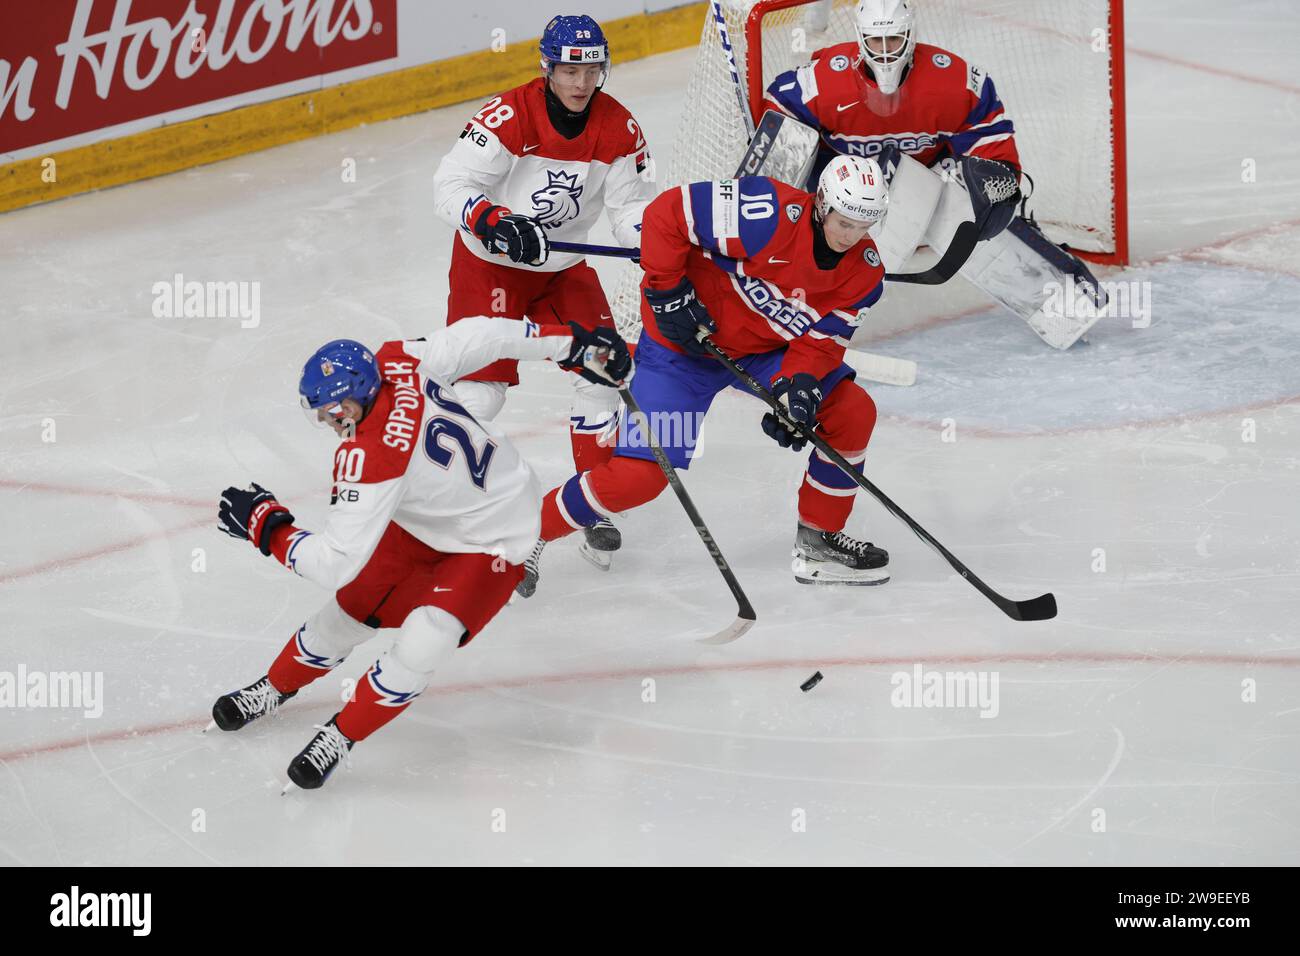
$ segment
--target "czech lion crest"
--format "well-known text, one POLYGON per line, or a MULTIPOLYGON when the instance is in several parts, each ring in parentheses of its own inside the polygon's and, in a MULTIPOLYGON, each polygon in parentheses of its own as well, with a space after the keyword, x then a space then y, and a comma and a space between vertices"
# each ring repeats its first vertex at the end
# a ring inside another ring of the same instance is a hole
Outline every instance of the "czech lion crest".
POLYGON ((548 181, 547 186, 532 193, 531 198, 539 223, 548 228, 555 228, 579 216, 580 206, 578 200, 583 191, 583 187, 578 185, 578 177, 577 173, 569 174, 562 171, 547 170, 548 181))

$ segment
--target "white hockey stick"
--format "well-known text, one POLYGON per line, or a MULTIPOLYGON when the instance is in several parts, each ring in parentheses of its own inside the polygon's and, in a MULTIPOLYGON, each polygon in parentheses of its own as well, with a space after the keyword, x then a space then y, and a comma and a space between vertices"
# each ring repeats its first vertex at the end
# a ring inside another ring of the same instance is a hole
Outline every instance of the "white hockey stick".
POLYGON ((744 86, 739 76, 734 50, 730 41, 720 0, 712 0, 711 6, 715 25, 722 47, 726 55, 745 130, 747 143, 753 137, 755 129, 753 118, 749 108, 744 86))
POLYGON ((856 370, 860 377, 872 381, 897 386, 912 386, 916 381, 917 365, 914 361, 861 351, 851 347, 845 350, 844 361, 856 370))

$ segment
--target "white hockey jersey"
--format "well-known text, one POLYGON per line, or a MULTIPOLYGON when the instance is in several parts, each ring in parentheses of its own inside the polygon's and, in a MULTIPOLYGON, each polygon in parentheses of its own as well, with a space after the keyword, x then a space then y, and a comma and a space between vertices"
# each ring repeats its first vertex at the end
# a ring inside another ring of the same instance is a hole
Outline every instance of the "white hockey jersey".
POLYGON ((472 232, 472 225, 483 208, 493 204, 507 207, 511 212, 538 218, 553 240, 585 242, 603 207, 607 213, 617 244, 639 247, 641 214, 656 194, 646 143, 634 118, 618 101, 604 92, 595 95, 583 133, 567 140, 553 126, 546 112, 544 77, 493 98, 468 123, 454 146, 441 162, 434 177, 436 213, 463 233, 460 237, 476 256, 501 265, 552 272, 565 269, 583 259, 579 254, 553 252, 540 268, 512 263, 503 256, 488 252, 472 232))
POLYGON ((540 535, 541 490, 535 474, 496 425, 478 421, 458 402, 451 382, 500 358, 559 360, 568 355, 573 341, 566 326, 472 316, 425 339, 387 342, 376 352, 383 383, 369 412, 335 454, 330 513, 323 532, 315 533, 289 526, 272 538, 272 553, 295 573, 331 590, 351 582, 370 558, 391 520, 438 552, 495 554, 514 564, 522 563, 540 535))

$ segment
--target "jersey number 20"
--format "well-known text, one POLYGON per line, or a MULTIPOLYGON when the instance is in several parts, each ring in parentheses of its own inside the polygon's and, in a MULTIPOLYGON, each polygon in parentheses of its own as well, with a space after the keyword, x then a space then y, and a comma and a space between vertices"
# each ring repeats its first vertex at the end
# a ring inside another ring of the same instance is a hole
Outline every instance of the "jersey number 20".
MULTIPOLYGON (((440 416, 431 419, 426 426, 424 436, 424 452, 435 465, 447 470, 455 457, 455 449, 447 447, 441 441, 445 437, 458 445, 463 453, 469 476, 474 485, 481 490, 485 489, 487 474, 496 450, 496 444, 489 439, 480 453, 475 447, 471 436, 464 426, 452 418, 440 416)), ((426 384, 425 392, 437 404, 449 411, 461 414, 473 421, 469 412, 445 394, 431 379, 426 384)))

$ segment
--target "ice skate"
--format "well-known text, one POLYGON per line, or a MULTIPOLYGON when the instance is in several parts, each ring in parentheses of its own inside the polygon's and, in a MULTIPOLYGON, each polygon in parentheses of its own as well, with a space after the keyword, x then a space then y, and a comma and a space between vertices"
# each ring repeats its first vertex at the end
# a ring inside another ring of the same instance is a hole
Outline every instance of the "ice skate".
POLYGON ((867 542, 859 541, 842 532, 823 532, 801 524, 798 528, 793 555, 792 568, 796 581, 802 584, 868 586, 886 583, 889 579, 887 552, 867 542))
POLYGON ((608 518, 602 518, 594 525, 584 528, 584 540, 579 549, 581 555, 591 564, 601 570, 609 571, 612 561, 612 554, 621 548, 621 532, 608 518))
POLYGON ((291 783, 286 785, 282 792, 286 793, 295 786, 307 790, 321 788, 338 764, 347 757, 355 743, 338 730, 333 717, 326 725, 315 727, 319 732, 306 747, 293 760, 287 769, 291 783))
POLYGON ((268 677, 264 676, 256 682, 238 691, 221 696, 214 704, 212 710, 213 719, 205 729, 205 733, 216 727, 224 731, 237 731, 256 719, 274 713, 282 703, 296 695, 296 691, 284 695, 275 689, 268 677))
POLYGON ((525 573, 523 578, 516 586, 515 591, 521 598, 529 598, 535 593, 540 575, 539 570, 540 557, 547 543, 544 539, 539 539, 532 550, 525 560, 524 565, 525 573))

